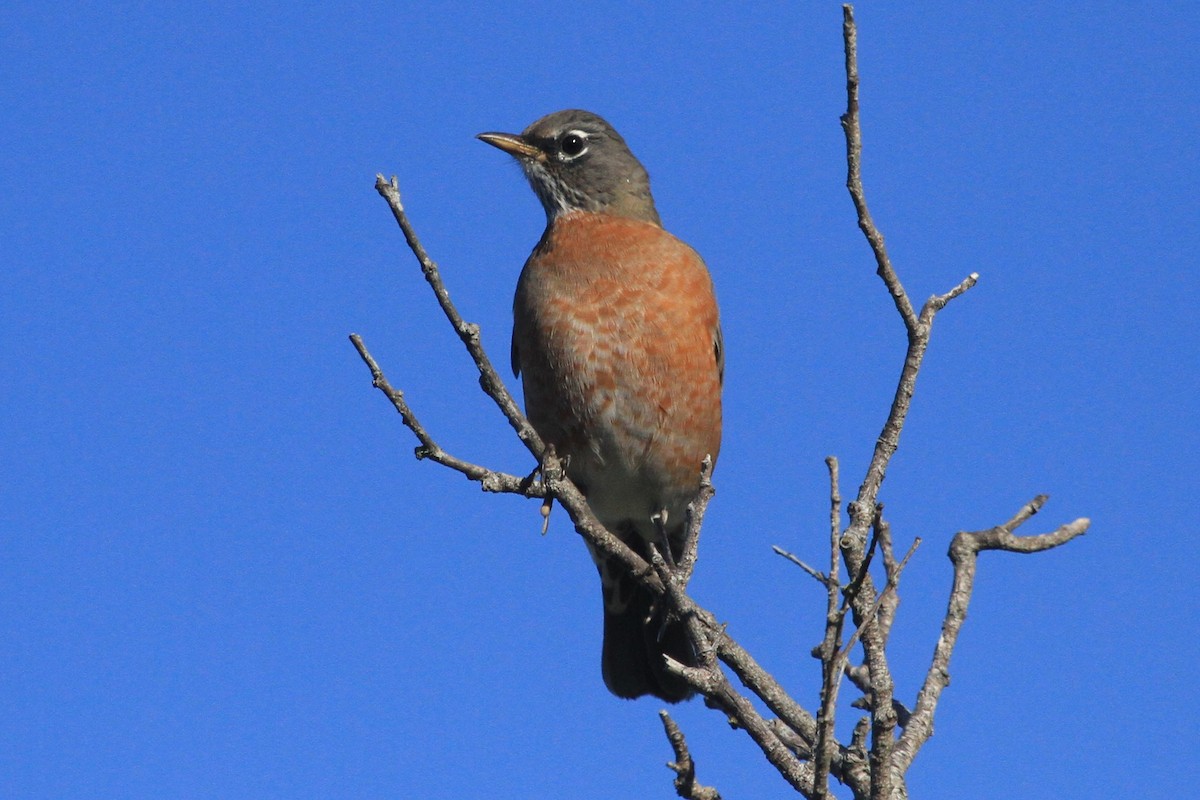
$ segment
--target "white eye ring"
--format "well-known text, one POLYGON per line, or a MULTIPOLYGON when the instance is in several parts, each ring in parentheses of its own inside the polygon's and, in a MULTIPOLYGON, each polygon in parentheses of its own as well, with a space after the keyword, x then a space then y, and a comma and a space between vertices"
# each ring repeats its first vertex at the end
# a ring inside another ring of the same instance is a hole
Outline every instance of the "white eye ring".
POLYGON ((569 130, 559 138, 559 152, 561 153, 563 160, 573 160, 585 154, 588 150, 587 143, 588 139, 588 135, 585 131, 577 130, 569 130))

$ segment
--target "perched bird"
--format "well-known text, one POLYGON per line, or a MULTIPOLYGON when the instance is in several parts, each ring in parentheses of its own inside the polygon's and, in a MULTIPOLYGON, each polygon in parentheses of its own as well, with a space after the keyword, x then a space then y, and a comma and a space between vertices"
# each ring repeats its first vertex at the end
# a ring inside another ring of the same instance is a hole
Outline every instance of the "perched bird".
MULTIPOLYGON (((653 543, 670 542, 671 558, 680 557, 687 505, 697 495, 703 458, 718 456, 721 435, 722 339, 712 281, 703 260, 693 249, 663 229, 651 195, 648 174, 621 137, 603 118, 583 110, 564 110, 541 118, 519 134, 481 133, 478 138, 516 157, 544 208, 548 225, 521 272, 515 295, 512 366, 522 380, 527 417, 546 443, 552 444, 600 522, 645 558, 653 543)), ((681 621, 667 620, 650 593, 639 587, 623 567, 592 550, 601 578, 604 603, 603 679, 612 694, 629 699, 649 694, 673 703, 692 696, 686 684, 665 668, 664 653, 689 666, 698 663, 681 621)))

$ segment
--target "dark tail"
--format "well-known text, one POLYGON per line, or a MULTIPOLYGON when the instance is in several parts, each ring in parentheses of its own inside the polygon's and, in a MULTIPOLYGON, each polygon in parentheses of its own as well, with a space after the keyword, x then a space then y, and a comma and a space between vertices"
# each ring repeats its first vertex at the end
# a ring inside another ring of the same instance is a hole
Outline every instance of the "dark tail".
POLYGON ((650 694, 673 704, 689 698, 694 694, 683 679, 668 672, 664 659, 664 654, 687 666, 697 666, 697 658, 683 623, 677 620, 664 623, 664 614, 653 610, 653 596, 626 574, 613 575, 620 567, 614 564, 608 569, 601 568, 602 588, 604 596, 604 634, 602 656, 602 675, 607 688, 617 696, 631 699, 650 694))

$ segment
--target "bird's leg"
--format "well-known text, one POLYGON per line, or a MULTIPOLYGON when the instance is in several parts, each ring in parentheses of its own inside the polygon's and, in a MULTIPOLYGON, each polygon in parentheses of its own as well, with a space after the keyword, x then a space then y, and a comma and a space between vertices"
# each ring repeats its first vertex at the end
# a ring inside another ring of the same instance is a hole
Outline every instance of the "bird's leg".
POLYGON ((667 532, 668 510, 664 508, 652 515, 651 520, 654 524, 658 539, 658 546, 669 569, 674 572, 676 568, 676 564, 670 543, 669 537, 667 532))
MULTIPOLYGON (((564 476, 569 462, 569 456, 565 459, 560 459, 557 455, 554 445, 550 442, 546 447, 542 460, 533 471, 522 482, 523 488, 530 486, 535 476, 540 473, 544 483, 564 476)), ((541 532, 544 536, 548 532, 549 519, 553 503, 553 495, 548 491, 546 491, 540 511, 543 519, 541 532)))
MULTIPOLYGON (((668 511, 665 507, 651 516, 657 535, 657 548, 661 554, 673 579, 678 575, 678 570, 667 529, 668 511)), ((655 599, 651 609, 651 616, 660 615, 659 625, 656 637, 661 642, 671 620, 671 614, 662 608, 666 598, 660 597, 655 599)))

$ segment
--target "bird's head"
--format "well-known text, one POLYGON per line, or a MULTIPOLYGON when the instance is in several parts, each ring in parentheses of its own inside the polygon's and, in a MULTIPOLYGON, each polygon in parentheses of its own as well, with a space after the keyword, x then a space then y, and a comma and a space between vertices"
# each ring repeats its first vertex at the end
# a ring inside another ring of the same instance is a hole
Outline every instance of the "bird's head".
POLYGON ((648 174, 619 133, 600 116, 581 110, 564 110, 546 116, 533 123, 520 134, 491 132, 478 134, 478 138, 514 156, 520 164, 551 222, 559 216, 574 211, 599 212, 661 224, 651 195, 648 174))

